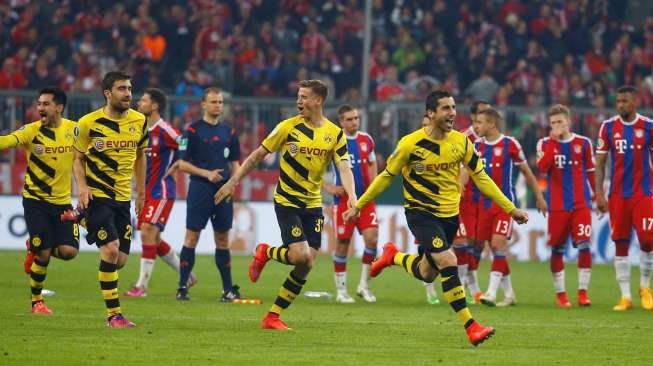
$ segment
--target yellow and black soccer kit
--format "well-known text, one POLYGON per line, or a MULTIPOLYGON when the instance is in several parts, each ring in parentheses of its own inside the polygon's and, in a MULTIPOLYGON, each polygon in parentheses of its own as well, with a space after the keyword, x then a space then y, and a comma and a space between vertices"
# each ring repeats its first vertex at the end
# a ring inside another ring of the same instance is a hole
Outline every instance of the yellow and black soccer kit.
MULTIPOLYGON (((284 264, 292 265, 288 259, 288 244, 306 241, 314 249, 319 250, 321 243, 321 236, 324 220, 322 213, 321 190, 324 172, 331 161, 349 161, 345 135, 341 128, 326 119, 321 127, 312 127, 305 121, 303 116, 298 115, 279 123, 261 144, 269 152, 280 151, 280 177, 274 194, 275 210, 281 233, 283 247, 270 247, 266 253, 269 258, 284 264)), ((269 312, 277 314, 288 307, 299 294, 306 281, 291 271, 269 312)))
MULTIPOLYGON (((73 154, 73 145, 77 131, 77 123, 63 118, 58 128, 43 126, 41 120, 26 125, 6 136, 0 136, 0 149, 22 146, 26 148, 28 162, 23 190, 23 201, 25 221, 30 238, 30 250, 37 253, 47 249, 55 250, 60 245, 67 245, 75 248, 79 248, 79 225, 72 222, 61 222, 60 215, 71 207, 71 185, 73 154)), ((41 293, 48 263, 35 259, 31 266, 30 275, 30 284, 33 304, 43 300, 41 293)))
POLYGON ((280 151, 280 157, 279 180, 274 195, 275 209, 280 227, 284 245, 303 241, 307 241, 311 247, 319 250, 321 243, 321 232, 324 219, 322 213, 321 188, 324 172, 332 159, 337 162, 349 160, 344 133, 339 127, 327 120, 318 128, 311 127, 302 116, 296 116, 279 123, 261 144, 269 152, 280 151))
POLYGON ((0 149, 24 146, 26 150, 28 162, 23 190, 23 203, 27 228, 30 235, 31 249, 35 252, 56 247, 58 245, 69 245, 77 248, 79 244, 79 230, 77 224, 70 222, 61 222, 60 217, 61 213, 71 208, 71 200, 72 164, 74 156, 73 147, 78 125, 74 122, 63 118, 60 125, 56 128, 43 126, 41 120, 26 125, 6 136, 0 136, 0 149))
POLYGON ((86 180, 93 197, 86 212, 89 245, 95 242, 99 247, 118 239, 120 243, 120 252, 129 253, 133 229, 131 223, 130 207, 132 188, 132 174, 138 150, 147 147, 148 141, 147 126, 144 115, 130 108, 122 119, 110 119, 101 108, 82 117, 78 122, 79 134, 74 148, 85 155, 86 169, 86 180))
MULTIPOLYGON (((450 131, 444 139, 434 141, 422 128, 402 138, 387 163, 386 169, 380 173, 356 204, 359 209, 374 199, 389 186, 394 176, 401 174, 403 179, 404 207, 409 228, 419 242, 421 252, 417 255, 409 255, 399 252, 394 256, 394 264, 402 267, 411 275, 423 281, 418 266, 423 256, 432 266, 437 268, 429 253, 442 253, 450 248, 458 226, 459 203, 461 194, 458 179, 460 173, 461 163, 465 165, 477 187, 488 197, 498 204, 505 212, 510 212, 516 207, 499 189, 485 172, 482 163, 472 144, 465 135, 456 131, 450 131)), ((457 274, 456 266, 440 268, 444 296, 457 313, 462 322, 466 327, 472 324, 472 319, 466 305, 464 292, 457 274)))

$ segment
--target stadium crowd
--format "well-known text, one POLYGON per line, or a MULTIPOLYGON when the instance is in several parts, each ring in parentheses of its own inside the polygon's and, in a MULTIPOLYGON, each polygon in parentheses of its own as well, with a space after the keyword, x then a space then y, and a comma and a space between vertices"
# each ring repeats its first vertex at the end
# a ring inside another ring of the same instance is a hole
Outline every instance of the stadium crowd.
MULTIPOLYGON (((296 81, 309 78, 326 80, 339 98, 351 101, 359 98, 364 18, 363 0, 331 0, 316 2, 305 0, 191 0, 187 2, 155 0, 116 2, 76 0, 32 2, 23 0, 0 3, 0 50, 3 61, 0 79, 0 89, 38 88, 43 85, 56 83, 67 91, 96 91, 100 76, 117 67, 135 75, 134 85, 160 86, 179 95, 198 95, 203 87, 215 85, 232 94, 241 96, 292 97, 296 94, 296 81)), ((380 101, 393 100, 421 101, 428 91, 438 87, 450 90, 458 97, 488 100, 498 105, 543 106, 558 102, 575 106, 610 107, 615 86, 629 84, 638 86, 642 107, 652 108, 653 16, 648 16, 640 27, 631 24, 625 15, 627 1, 519 1, 373 0, 373 40, 370 72, 372 97, 380 101)))

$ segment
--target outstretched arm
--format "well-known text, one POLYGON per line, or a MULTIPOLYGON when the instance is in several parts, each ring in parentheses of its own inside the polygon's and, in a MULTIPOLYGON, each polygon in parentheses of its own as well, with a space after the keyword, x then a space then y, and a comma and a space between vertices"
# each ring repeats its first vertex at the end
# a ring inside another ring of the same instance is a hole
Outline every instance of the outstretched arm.
POLYGON ((233 175, 217 192, 214 197, 215 204, 219 204, 222 200, 227 199, 233 196, 235 189, 242 179, 258 166, 258 165, 269 153, 263 146, 259 146, 256 150, 251 153, 239 168, 235 171, 233 175))

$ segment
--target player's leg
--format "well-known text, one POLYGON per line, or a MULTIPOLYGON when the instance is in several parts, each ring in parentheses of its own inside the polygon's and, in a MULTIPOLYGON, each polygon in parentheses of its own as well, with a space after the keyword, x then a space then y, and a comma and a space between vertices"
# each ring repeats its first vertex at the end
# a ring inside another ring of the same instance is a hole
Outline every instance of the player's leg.
POLYGON ((490 279, 487 292, 481 298, 481 303, 491 306, 495 304, 497 292, 499 285, 503 285, 505 298, 501 303, 502 306, 515 305, 515 295, 512 286, 508 262, 506 257, 508 245, 507 237, 511 235, 512 223, 510 216, 497 210, 492 221, 493 230, 490 244, 493 255, 493 260, 490 275, 490 279))
POLYGON ((630 204, 630 200, 626 200, 616 197, 610 197, 608 201, 609 205, 609 215, 610 225, 612 233, 611 237, 616 245, 614 262, 616 277, 620 290, 621 296, 618 304, 613 307, 613 310, 618 311, 628 310, 632 308, 632 297, 630 287, 630 264, 628 258, 629 254, 630 238, 633 224, 630 204))
POLYGON ((484 241, 483 241, 474 238, 470 239, 468 247, 468 269, 466 282, 469 290, 476 303, 480 302, 480 297, 482 294, 479 284, 478 277, 478 269, 482 254, 484 245, 484 241))
POLYGON ((231 302, 232 300, 240 298, 239 287, 232 283, 230 246, 229 239, 229 232, 232 227, 233 219, 233 201, 223 201, 219 204, 214 206, 211 217, 211 221, 214 232, 214 240, 216 247, 214 255, 215 263, 222 280, 223 291, 221 297, 221 302, 231 302))
POLYGON ((267 329, 285 330, 290 329, 279 318, 282 311, 288 308, 295 299, 299 295, 308 275, 314 264, 315 258, 321 245, 321 235, 324 219, 320 208, 296 210, 279 207, 276 211, 278 219, 285 212, 287 218, 279 220, 283 243, 288 246, 287 259, 295 266, 282 286, 272 307, 262 322, 262 328, 267 329))
POLYGON ((157 248, 156 239, 159 233, 159 230, 157 226, 147 222, 140 222, 140 233, 142 244, 142 251, 141 255, 139 276, 135 285, 128 291, 122 294, 125 296, 132 297, 145 297, 147 294, 147 290, 155 263, 157 252, 157 248))
POLYGON ((367 302, 372 303, 376 302, 376 298, 369 288, 369 268, 376 255, 378 243, 378 227, 369 227, 362 230, 362 235, 365 247, 362 259, 362 269, 360 278, 356 293, 367 302))
MULTIPOLYGON (((457 258, 451 249, 451 244, 459 225, 457 216, 452 218, 438 218, 435 223, 430 224, 436 229, 432 233, 432 238, 429 245, 421 245, 420 248, 424 251, 426 260, 421 263, 435 267, 434 269, 440 273, 443 295, 454 311, 457 315, 460 322, 464 327, 471 343, 476 346, 490 337, 495 333, 493 327, 484 327, 474 320, 470 311, 467 305, 465 292, 458 276, 457 263, 457 258)), ((426 241, 420 239, 421 243, 426 241)))
POLYGON ((557 307, 568 308, 572 306, 568 299, 566 292, 565 285, 564 256, 566 243, 570 233, 569 229, 575 226, 570 222, 572 217, 571 214, 565 211, 554 211, 549 213, 547 220, 549 238, 548 243, 551 249, 550 264, 550 269, 552 276, 554 288, 556 295, 556 303, 557 307))
POLYGON ((356 293, 363 298, 367 302, 373 303, 376 302, 376 298, 371 291, 369 287, 369 267, 376 256, 378 243, 378 227, 377 216, 374 203, 370 203, 364 207, 359 218, 358 219, 356 225, 363 238, 364 244, 364 250, 362 258, 362 268, 360 278, 356 293))
POLYGON ((591 236, 592 232, 591 215, 591 210, 588 208, 580 210, 573 211, 571 228, 572 230, 572 239, 574 247, 578 250, 578 302, 580 306, 590 306, 592 303, 587 294, 588 289, 591 276, 592 257, 591 250, 591 236))
POLYGON ((466 282, 469 264, 468 255, 468 249, 467 234, 465 226, 461 220, 456 236, 453 241, 453 249, 457 259, 457 265, 459 276, 461 280, 463 287, 466 287, 466 282))
POLYGON ((186 230, 184 242, 180 254, 180 261, 179 282, 176 297, 179 300, 189 300, 188 293, 188 283, 195 261, 195 251, 199 238, 201 232, 205 227, 213 211, 214 205, 211 192, 202 184, 191 181, 188 191, 186 217, 186 230))
POLYGON ((344 222, 342 215, 347 209, 346 202, 342 201, 337 205, 333 207, 334 214, 336 241, 333 257, 334 274, 334 278, 336 289, 336 303, 353 303, 356 301, 348 294, 347 285, 347 273, 346 269, 347 263, 347 258, 354 227, 354 223, 348 222, 344 222))
POLYGON ((653 198, 649 196, 640 199, 636 204, 633 211, 633 222, 635 226, 640 246, 640 280, 639 293, 642 307, 646 310, 653 310, 653 295, 650 287, 651 275, 653 268, 653 198))

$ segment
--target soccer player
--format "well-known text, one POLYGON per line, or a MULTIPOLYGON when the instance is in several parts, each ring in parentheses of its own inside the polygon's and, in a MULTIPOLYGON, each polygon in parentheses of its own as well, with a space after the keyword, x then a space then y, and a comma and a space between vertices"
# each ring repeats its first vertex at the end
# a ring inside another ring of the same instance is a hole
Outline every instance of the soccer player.
POLYGON ((22 146, 26 148, 28 162, 23 190, 24 215, 29 236, 29 250, 33 257, 29 270, 32 304, 32 313, 51 315, 52 311, 45 305, 42 292, 51 255, 62 260, 71 260, 77 255, 79 246, 79 228, 76 223, 60 221, 60 215, 71 207, 71 181, 73 156, 73 145, 77 130, 76 123, 62 117, 67 101, 66 93, 57 88, 45 88, 40 91, 37 103, 37 110, 41 119, 23 126, 7 136, 0 136, 0 150, 22 146))
POLYGON ((630 287, 630 266, 628 260, 631 232, 634 226, 640 245, 640 288, 639 293, 642 307, 647 310, 653 310, 653 298, 650 287, 651 271, 653 267, 653 201, 651 183, 651 152, 653 148, 653 121, 637 113, 636 89, 631 86, 622 86, 617 90, 616 105, 618 114, 602 123, 597 141, 596 162, 596 200, 599 211, 604 213, 609 211, 610 217, 611 237, 617 247, 614 261, 616 276, 621 292, 621 300, 612 310, 621 311, 632 309, 632 301, 630 287), (603 185, 607 153, 611 158, 611 171, 609 197, 606 201, 603 185))
MULTIPOLYGON (((522 149, 517 140, 501 133, 502 118, 497 110, 490 108, 478 113, 477 117, 478 129, 478 135, 484 138, 476 142, 476 147, 484 164, 486 172, 501 190, 506 197, 515 203, 515 195, 513 183, 513 170, 516 165, 526 179, 527 183, 535 194, 537 209, 546 216, 547 204, 538 186, 537 181, 528 165, 522 149)), ((506 257, 508 241, 512 231, 512 222, 511 217, 488 197, 480 197, 477 231, 477 239, 483 241, 489 241, 493 254, 493 258, 488 289, 480 298, 481 303, 490 306, 511 306, 516 304, 516 298, 512 285, 509 266, 506 257), (505 298, 500 302, 496 304, 496 296, 499 285, 503 286, 505 298)))
POLYGON ((210 217, 216 249, 214 256, 216 265, 221 277, 223 290, 220 300, 225 303, 240 298, 239 286, 232 284, 231 269, 231 259, 229 245, 229 232, 232 226, 233 216, 233 202, 213 203, 213 197, 220 188, 240 166, 240 146, 236 130, 218 119, 223 114, 224 102, 223 96, 219 88, 211 87, 204 90, 201 104, 204 111, 203 118, 188 127, 180 146, 183 155, 179 161, 179 169, 190 174, 187 201, 186 234, 180 257, 181 263, 179 282, 176 298, 180 300, 189 300, 188 286, 195 259, 195 251, 201 232, 206 226, 210 217))
POLYGON ((389 159, 385 170, 380 173, 353 208, 346 213, 345 219, 355 218, 364 206, 389 187, 394 177, 400 173, 403 178, 405 215, 409 228, 419 242, 419 255, 409 255, 399 252, 393 243, 388 243, 384 246, 383 253, 370 267, 370 275, 375 278, 384 268, 394 265, 401 266, 412 276, 422 281, 433 282, 437 275, 441 274, 443 294, 465 328, 470 342, 475 346, 492 336, 495 330, 491 327, 484 327, 474 320, 467 306, 464 290, 458 276, 456 256, 451 249, 451 244, 459 225, 458 221, 460 196, 459 177, 462 162, 478 187, 518 222, 522 223, 528 221, 528 213, 517 208, 498 188, 483 170, 483 166, 470 141, 464 134, 452 129, 456 116, 456 106, 453 97, 446 91, 430 92, 426 99, 426 113, 431 121, 429 125, 402 138, 389 159))
MULTIPOLYGON (((460 204, 460 224, 459 229, 453 244, 458 261, 458 267, 459 275, 464 286, 466 285, 474 301, 478 303, 482 294, 478 285, 477 270, 482 252, 483 252, 484 242, 476 240, 476 233, 479 201, 478 196, 474 195, 473 182, 466 173, 466 170, 461 170, 461 181, 463 182, 464 189, 460 204)), ((472 124, 461 132, 467 136, 471 143, 475 143, 479 138, 475 130, 477 127, 477 117, 478 113, 491 107, 489 103, 485 101, 474 101, 470 109, 470 117, 472 124)))
MULTIPOLYGON (((376 298, 370 290, 368 284, 369 277, 368 270, 370 264, 376 256, 378 237, 378 225, 374 202, 370 202, 362 211, 360 216, 353 222, 344 222, 342 216, 347 209, 348 198, 342 186, 342 180, 336 169, 336 185, 323 184, 327 191, 334 195, 334 217, 337 242, 333 256, 336 288, 337 290, 336 303, 352 303, 356 301, 347 293, 346 276, 346 268, 347 256, 355 226, 363 237, 365 247, 362 259, 362 268, 360 280, 357 289, 357 294, 370 303, 376 302, 376 298)), ((374 142, 371 136, 359 130, 360 118, 358 109, 349 105, 342 105, 338 110, 339 122, 345 134, 357 196, 361 196, 377 174, 377 165, 374 150, 374 142)))
POLYGON ((590 247, 592 227, 591 217, 592 197, 594 189, 594 161, 592 145, 588 138, 571 132, 571 114, 566 106, 558 104, 548 109, 548 114, 551 131, 549 136, 539 140, 537 146, 537 167, 547 175, 547 200, 549 209, 548 222, 548 243, 551 248, 550 266, 553 277, 557 306, 564 308, 572 307, 565 290, 565 276, 563 258, 567 241, 571 234, 573 246, 579 250, 578 269, 578 305, 583 306, 591 306, 591 300, 586 296, 590 279, 592 258, 590 247))
POLYGON ((335 160, 348 200, 348 206, 353 207, 356 202, 356 194, 346 141, 343 130, 323 116, 323 106, 328 93, 326 85, 318 80, 303 80, 298 83, 297 104, 299 114, 279 123, 255 151, 248 156, 243 165, 223 187, 216 194, 215 201, 220 202, 232 196, 236 185, 269 154, 280 150, 281 155, 279 171, 280 175, 274 196, 275 210, 280 228, 283 243, 282 247, 272 247, 264 243, 258 245, 249 269, 250 281, 256 282, 269 259, 294 267, 285 281, 273 305, 260 324, 263 329, 284 330, 290 329, 280 318, 281 312, 290 306, 299 294, 313 265, 321 244, 321 235, 324 219, 322 214, 321 189, 324 172, 331 160, 335 160))
POLYGON ((131 76, 119 71, 113 71, 106 74, 101 83, 106 102, 105 106, 82 117, 78 123, 79 135, 75 143, 74 173, 78 188, 78 208, 84 213, 88 232, 87 240, 90 244, 95 243, 100 250, 99 280, 108 315, 107 326, 115 328, 129 328, 135 325, 123 317, 119 299, 117 270, 125 265, 129 253, 133 231, 130 210, 132 191, 132 174, 136 179, 136 190, 137 194, 135 212, 140 214, 145 198, 144 185, 146 156, 144 151, 148 144, 147 125, 144 115, 130 108, 132 97, 131 76))
MULTIPOLYGON (((174 127, 161 118, 161 113, 165 110, 167 103, 167 97, 161 89, 151 88, 145 90, 138 103, 138 110, 145 115, 148 127, 149 151, 147 155, 146 172, 146 200, 140 215, 137 227, 140 231, 142 243, 142 252, 139 277, 135 285, 122 295, 129 297, 145 297, 157 254, 161 257, 164 262, 179 273, 180 269, 180 259, 168 243, 161 238, 161 233, 165 228, 176 197, 176 182, 172 175, 166 174, 178 157, 178 142, 181 138, 180 132, 174 127)), ((194 284, 195 278, 192 273, 188 283, 194 284)))

